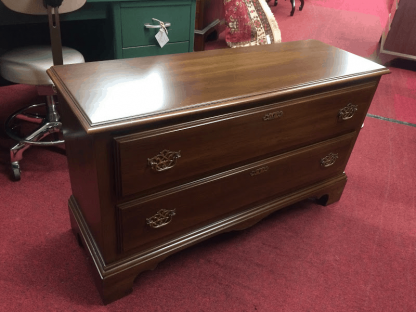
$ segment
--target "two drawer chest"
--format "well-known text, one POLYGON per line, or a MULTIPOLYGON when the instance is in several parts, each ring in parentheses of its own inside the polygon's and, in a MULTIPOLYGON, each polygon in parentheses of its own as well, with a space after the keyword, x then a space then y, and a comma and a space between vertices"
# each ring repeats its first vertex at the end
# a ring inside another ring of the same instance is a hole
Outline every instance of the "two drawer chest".
POLYGON ((385 67, 318 41, 309 40, 272 45, 100 62, 52 67, 48 72, 57 87, 62 116, 72 190, 69 206, 72 228, 93 260, 97 286, 105 303, 111 302, 131 292, 134 280, 139 273, 153 268, 169 255, 222 232, 247 228, 274 211, 304 199, 315 198, 320 204, 327 205, 339 200, 347 179, 344 171, 381 76, 390 72, 385 67))

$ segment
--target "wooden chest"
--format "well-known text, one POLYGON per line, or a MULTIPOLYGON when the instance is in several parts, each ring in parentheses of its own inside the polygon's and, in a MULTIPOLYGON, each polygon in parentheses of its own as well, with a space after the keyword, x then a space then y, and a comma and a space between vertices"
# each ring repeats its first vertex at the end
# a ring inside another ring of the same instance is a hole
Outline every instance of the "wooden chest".
POLYGON ((72 189, 69 205, 72 227, 94 262, 97 285, 105 304, 118 299, 131 291, 134 279, 139 273, 153 268, 169 255, 221 232, 243 229, 254 224, 272 212, 301 200, 312 198, 325 205, 339 200, 347 179, 344 170, 381 76, 390 72, 385 67, 315 40, 309 40, 263 46, 70 65, 53 67, 48 72, 56 85, 59 95, 72 189))

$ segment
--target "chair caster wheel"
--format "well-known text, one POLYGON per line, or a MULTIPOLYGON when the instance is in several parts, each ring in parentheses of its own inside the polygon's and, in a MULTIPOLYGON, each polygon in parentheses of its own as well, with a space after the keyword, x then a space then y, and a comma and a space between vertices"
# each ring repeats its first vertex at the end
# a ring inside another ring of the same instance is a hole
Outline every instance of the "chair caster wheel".
POLYGON ((20 167, 18 163, 12 163, 12 180, 15 181, 20 181, 21 177, 21 172, 20 167))

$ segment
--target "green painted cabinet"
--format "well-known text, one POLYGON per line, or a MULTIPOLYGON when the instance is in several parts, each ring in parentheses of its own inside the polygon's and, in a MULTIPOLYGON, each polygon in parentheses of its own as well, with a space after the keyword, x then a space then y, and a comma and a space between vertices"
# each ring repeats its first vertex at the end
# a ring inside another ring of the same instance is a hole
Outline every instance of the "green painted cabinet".
POLYGON ((163 1, 134 1, 113 3, 112 7, 114 31, 114 50, 115 58, 126 58, 179 53, 189 52, 193 51, 194 39, 195 9, 195 0, 186 0, 172 1, 167 0, 163 1), (159 25, 157 21, 151 20, 154 18, 169 24, 168 31, 169 41, 162 49, 154 37, 160 29, 154 28, 147 28, 144 24, 159 25))
MULTIPOLYGON (((61 14, 62 28, 64 32, 63 39, 64 43, 79 50, 90 61, 102 60, 114 58, 127 58, 189 52, 193 52, 195 22, 196 0, 87 0, 86 4, 80 10, 67 14, 61 14), (151 19, 154 18, 172 24, 168 29, 169 41, 162 49, 154 38, 159 29, 146 28, 144 24, 159 24, 151 19), (90 31, 84 31, 86 26, 90 31), (64 25, 67 21, 70 24, 64 25), (68 36, 71 32, 74 35, 68 36)), ((47 24, 47 17, 20 14, 7 9, 0 0, 0 25, 6 31, 0 34, 0 51, 10 49, 20 45, 28 39, 31 44, 44 44, 45 40, 30 37, 30 32, 25 36, 18 32, 19 28, 13 29, 12 25, 28 25, 25 29, 30 29, 32 24, 47 24), (7 38, 16 38, 16 40, 7 40, 7 38)), ((45 38, 49 33, 45 33, 45 38)))

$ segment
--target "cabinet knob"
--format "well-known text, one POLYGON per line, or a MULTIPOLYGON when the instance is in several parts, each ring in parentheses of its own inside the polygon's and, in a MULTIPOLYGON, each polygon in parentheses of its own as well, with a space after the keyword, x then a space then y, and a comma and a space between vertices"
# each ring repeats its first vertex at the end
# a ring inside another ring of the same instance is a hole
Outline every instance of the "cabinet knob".
POLYGON ((351 103, 349 103, 346 107, 342 108, 339 112, 338 117, 340 120, 347 120, 353 117, 353 116, 358 109, 358 105, 354 105, 351 103))
POLYGON ((160 171, 164 171, 174 167, 176 165, 177 159, 181 157, 180 152, 181 151, 175 152, 167 150, 164 150, 157 155, 151 158, 148 158, 148 163, 151 167, 152 170, 160 172, 160 171))

